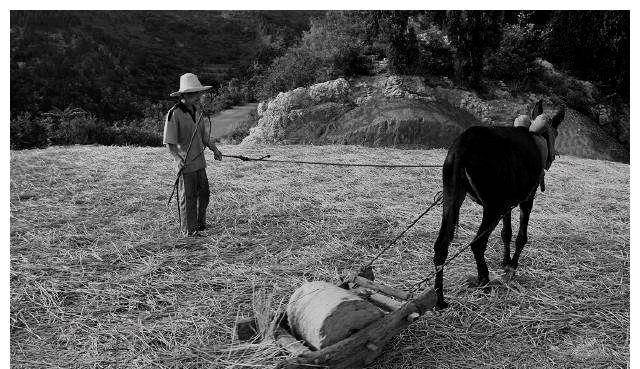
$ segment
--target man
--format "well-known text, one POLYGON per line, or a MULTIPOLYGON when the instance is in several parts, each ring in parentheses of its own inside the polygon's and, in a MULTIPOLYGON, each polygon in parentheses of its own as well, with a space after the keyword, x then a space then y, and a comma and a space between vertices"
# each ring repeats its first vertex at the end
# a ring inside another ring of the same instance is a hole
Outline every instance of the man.
POLYGON ((180 87, 179 91, 171 93, 171 97, 179 97, 180 101, 169 110, 165 119, 163 144, 167 146, 177 165, 179 180, 177 195, 179 203, 181 230, 182 234, 189 237, 199 236, 199 231, 206 229, 206 209, 209 202, 209 188, 204 151, 207 146, 213 151, 215 160, 222 160, 222 154, 210 139, 209 133, 196 118, 196 106, 204 92, 208 90, 213 86, 202 86, 196 75, 187 72, 180 77, 180 87))

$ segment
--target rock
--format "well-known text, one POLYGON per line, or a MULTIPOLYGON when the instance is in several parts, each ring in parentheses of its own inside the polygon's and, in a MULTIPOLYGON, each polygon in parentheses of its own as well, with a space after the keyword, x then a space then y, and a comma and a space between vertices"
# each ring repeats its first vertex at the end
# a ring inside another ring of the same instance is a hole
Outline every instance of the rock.
POLYGON ((339 78, 339 79, 316 84, 309 87, 308 93, 315 104, 318 104, 328 102, 344 102, 348 101, 350 89, 349 83, 343 78, 339 78))

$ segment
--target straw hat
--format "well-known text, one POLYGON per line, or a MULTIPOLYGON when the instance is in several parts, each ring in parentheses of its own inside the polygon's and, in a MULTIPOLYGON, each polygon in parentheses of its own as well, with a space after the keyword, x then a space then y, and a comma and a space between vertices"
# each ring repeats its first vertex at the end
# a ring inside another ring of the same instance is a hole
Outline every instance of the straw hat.
POLYGON ((191 73, 186 73, 180 76, 180 87, 179 91, 174 92, 170 94, 171 97, 175 97, 179 96, 184 93, 199 92, 208 90, 212 88, 212 86, 203 86, 200 82, 195 74, 191 73))

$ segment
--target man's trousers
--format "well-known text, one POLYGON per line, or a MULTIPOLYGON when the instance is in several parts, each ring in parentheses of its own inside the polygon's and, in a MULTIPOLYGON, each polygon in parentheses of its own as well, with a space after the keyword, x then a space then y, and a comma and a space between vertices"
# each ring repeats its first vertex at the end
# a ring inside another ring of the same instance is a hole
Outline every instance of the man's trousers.
POLYGON ((193 172, 181 174, 180 178, 178 191, 179 197, 181 225, 181 232, 185 235, 191 235, 200 229, 204 228, 206 224, 206 211, 209 201, 210 193, 208 180, 205 168, 193 172))

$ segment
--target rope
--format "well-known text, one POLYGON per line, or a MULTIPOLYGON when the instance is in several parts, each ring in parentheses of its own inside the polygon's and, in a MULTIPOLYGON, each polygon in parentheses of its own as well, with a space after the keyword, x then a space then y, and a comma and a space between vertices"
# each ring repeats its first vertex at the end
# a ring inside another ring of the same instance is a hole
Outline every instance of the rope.
POLYGON ((396 244, 401 237, 421 219, 425 215, 434 207, 442 203, 443 198, 442 191, 439 191, 434 197, 433 201, 422 214, 421 214, 410 224, 399 234, 394 238, 394 240, 385 247, 374 257, 364 266, 360 270, 362 271, 367 269, 383 254, 389 249, 396 244))
POLYGON ((488 233, 492 232, 506 214, 512 211, 515 206, 513 206, 506 212, 495 221, 491 226, 481 233, 476 235, 472 241, 464 247, 461 248, 443 264, 436 267, 434 271, 429 274, 429 275, 413 285, 409 292, 412 293, 414 292, 433 277, 437 273, 443 270, 445 265, 447 265, 461 254, 465 250, 469 248, 475 241, 484 236, 488 233))
POLYGON ((436 168, 443 167, 440 165, 431 164, 425 165, 394 164, 376 164, 354 163, 323 162, 313 161, 286 160, 268 159, 271 155, 267 155, 259 158, 252 158, 240 155, 221 155, 224 157, 235 158, 244 161, 256 161, 280 163, 298 164, 317 165, 335 166, 344 167, 370 167, 393 168, 436 168))

